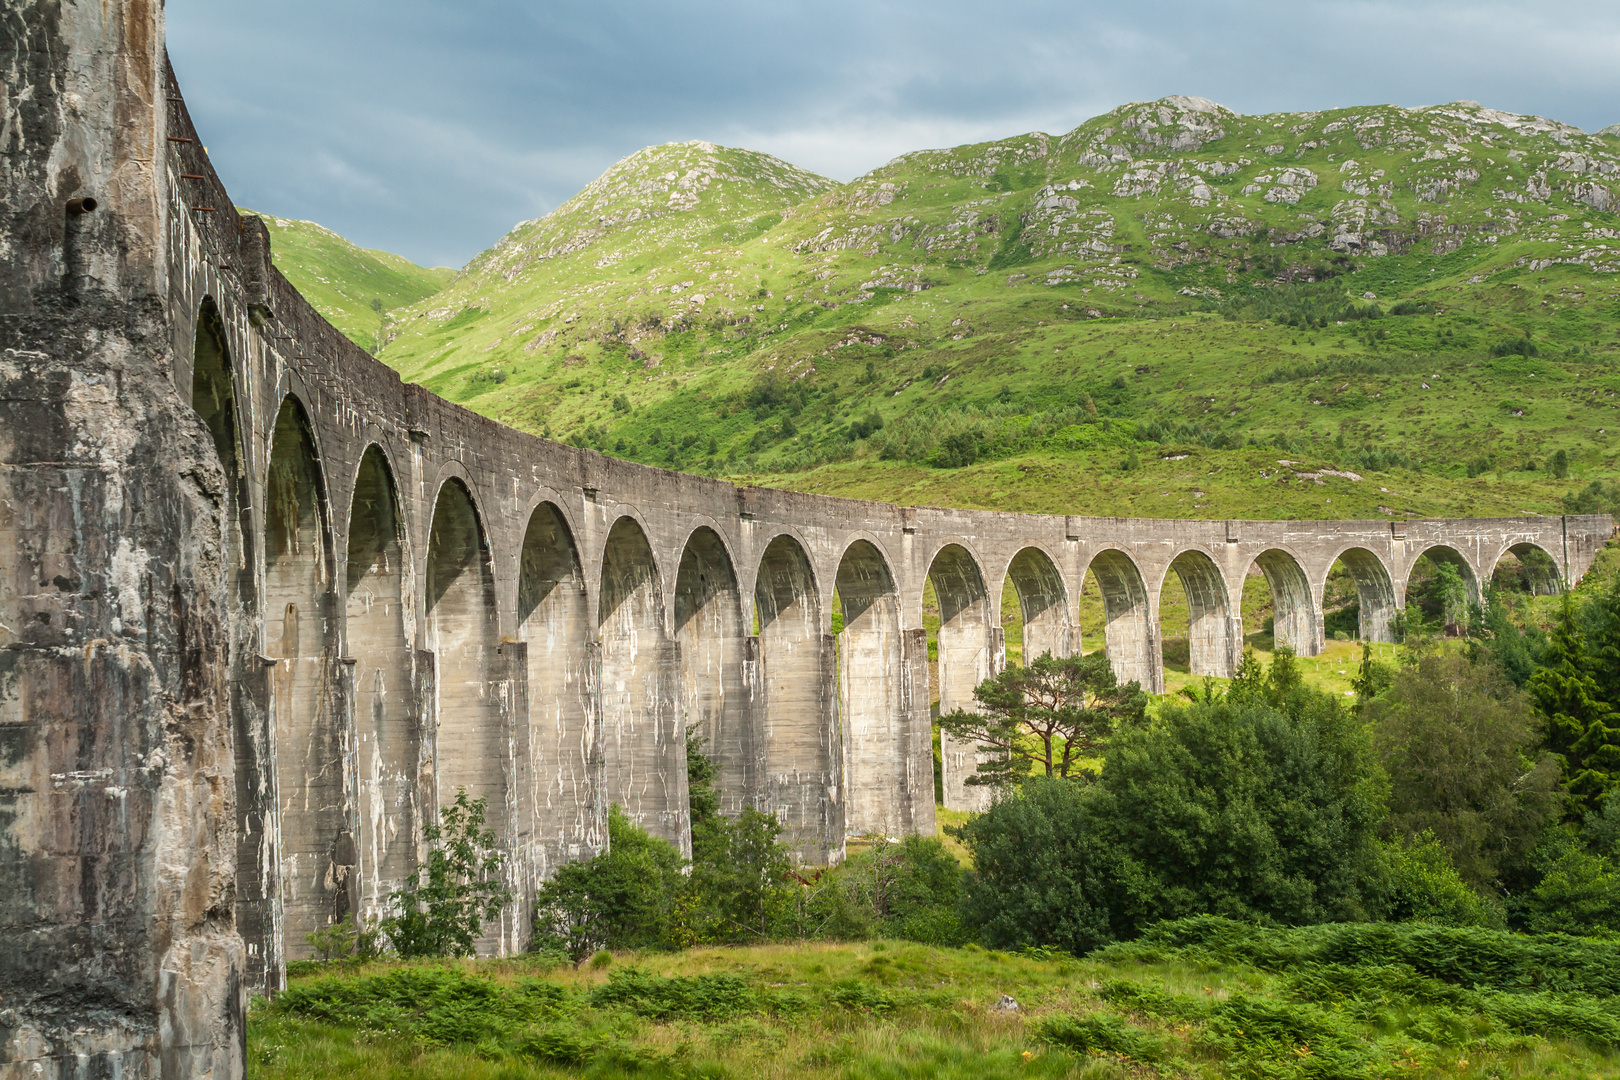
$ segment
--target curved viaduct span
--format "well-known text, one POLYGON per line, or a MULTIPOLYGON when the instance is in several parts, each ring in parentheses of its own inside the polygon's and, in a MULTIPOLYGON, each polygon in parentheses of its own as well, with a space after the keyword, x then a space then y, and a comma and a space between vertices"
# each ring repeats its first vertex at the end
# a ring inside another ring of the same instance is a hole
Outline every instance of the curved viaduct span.
MULTIPOLYGON (((1173 572, 1189 597, 1192 671, 1228 676, 1240 651, 1242 579, 1257 563, 1273 591, 1278 639, 1311 656, 1323 647, 1323 584, 1339 558, 1356 577, 1364 638, 1386 641, 1414 561, 1424 554, 1456 564, 1474 593, 1506 552, 1545 551, 1564 582, 1578 579, 1613 530, 1608 517, 1432 521, 1161 521, 902 507, 754 488, 633 465, 516 432, 405 383, 326 324, 273 267, 263 223, 238 216, 203 151, 162 51, 161 10, 128 0, 100 5, 12 4, 21 68, 8 78, 0 435, 0 988, 0 1071, 41 1062, 62 1076, 95 1058, 137 1075, 240 1075, 244 990, 280 986, 285 960, 306 955, 305 935, 350 913, 375 914, 418 862, 423 825, 461 789, 486 798, 518 898, 481 945, 491 953, 524 946, 535 887, 557 864, 602 850, 609 804, 687 849, 686 735, 699 734, 718 763, 723 806, 776 812, 800 859, 838 861, 847 835, 935 831, 930 670, 921 606, 926 581, 939 596, 938 695, 943 710, 971 704, 971 688, 1004 662, 999 618, 1004 582, 1018 592, 1028 654, 1080 650, 1077 598, 1089 570, 1106 600, 1106 651, 1119 676, 1162 690, 1158 598, 1173 572)), ((972 748, 944 747, 946 805, 969 805, 972 748)))

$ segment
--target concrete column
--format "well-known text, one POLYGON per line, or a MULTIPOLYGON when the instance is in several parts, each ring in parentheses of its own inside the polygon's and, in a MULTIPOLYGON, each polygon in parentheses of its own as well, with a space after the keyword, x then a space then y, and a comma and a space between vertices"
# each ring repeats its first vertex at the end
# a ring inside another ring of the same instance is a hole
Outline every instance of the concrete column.
POLYGON ((343 858, 355 848, 351 830, 354 802, 345 734, 348 711, 336 629, 326 489, 302 407, 290 397, 282 405, 274 431, 265 499, 265 652, 272 664, 269 679, 277 781, 281 909, 286 955, 293 960, 312 955, 306 936, 352 915, 357 898, 349 887, 358 884, 352 859, 343 858))
POLYGON ((1182 584, 1188 602, 1190 670, 1192 674, 1230 677, 1235 669, 1232 646, 1228 638, 1231 624, 1225 582, 1214 561, 1201 552, 1187 551, 1178 556, 1170 566, 1182 584))
POLYGON ((1274 640, 1277 645, 1291 647, 1301 656, 1317 656, 1323 649, 1323 633, 1319 599, 1305 573, 1293 556, 1279 549, 1263 551, 1255 560, 1265 577, 1273 597, 1274 611, 1274 640))
MULTIPOLYGON (((912 719, 907 710, 914 709, 917 696, 927 717, 926 643, 922 651, 921 695, 911 693, 903 667, 906 662, 893 579, 876 548, 863 541, 851 546, 839 570, 837 586, 843 609, 844 625, 838 641, 839 703, 846 777, 846 830, 854 835, 904 836, 912 816, 909 812, 909 778, 915 767, 911 760, 912 719)), ((926 739, 930 803, 932 784, 931 739, 926 739)))
MULTIPOLYGON (((974 689, 992 674, 992 628, 999 630, 999 620, 992 616, 984 581, 970 554, 962 546, 950 545, 936 556, 929 575, 940 604, 941 624, 938 633, 939 710, 942 716, 959 710, 977 711, 974 689)), ((987 809, 994 795, 989 788, 966 783, 976 773, 981 754, 974 742, 959 740, 941 731, 941 761, 944 804, 948 809, 976 811, 987 809)))
POLYGON ((836 677, 832 638, 823 632, 820 606, 808 558, 796 542, 783 535, 770 543, 758 572, 754 600, 759 622, 757 691, 754 701, 760 741, 761 763, 760 809, 777 814, 796 858, 808 864, 827 864, 842 859, 844 839, 841 760, 833 689, 836 677))
POLYGON ((1392 576, 1381 560, 1367 549, 1353 548, 1343 552, 1339 557, 1351 574, 1357 589, 1359 613, 1358 635, 1363 641, 1380 642, 1393 642, 1392 624, 1398 607, 1392 576))
POLYGON ((1163 687, 1162 662, 1156 612, 1140 572, 1127 555, 1115 548, 1097 553, 1090 566, 1104 597, 1106 653, 1120 683, 1136 681, 1149 693, 1161 693, 1163 687))
POLYGON ((395 491, 382 454, 374 446, 362 459, 350 514, 346 577, 345 662, 349 667, 357 797, 360 916, 373 921, 387 912, 388 898, 413 870, 420 826, 419 769, 421 756, 420 715, 415 709, 412 631, 407 629, 406 559, 395 491))
POLYGON ((909 835, 934 836, 937 831, 934 794, 932 740, 931 695, 929 691, 927 638, 925 630, 920 628, 901 632, 902 649, 900 673, 901 695, 899 710, 902 725, 899 747, 903 760, 899 790, 899 831, 893 835, 909 835))
MULTIPOLYGON (((493 572, 482 526, 467 489, 457 480, 445 482, 434 510, 425 577, 427 646, 434 656, 433 730, 435 797, 431 805, 438 809, 453 803, 462 788, 470 799, 486 799, 486 824, 501 841, 508 859, 515 859, 512 778, 513 742, 511 706, 502 699, 508 692, 509 674, 502 658, 493 572)), ((478 944, 480 954, 496 953, 511 947, 499 927, 490 927, 478 944)))
POLYGON ((690 855, 689 809, 682 713, 682 676, 679 645, 665 637, 661 583, 647 539, 633 519, 625 517, 615 522, 605 546, 598 617, 602 661, 601 692, 606 796, 642 828, 673 843, 686 855, 690 855))
POLYGON ((582 569, 565 520, 556 508, 547 502, 536 509, 527 526, 520 558, 517 618, 518 633, 526 645, 529 753, 527 798, 532 809, 534 836, 530 858, 535 888, 564 863, 592 856, 604 846, 599 710, 591 677, 591 640, 593 628, 582 569))
POLYGON ((497 833, 508 856, 504 877, 515 899, 503 908, 497 925, 485 928, 498 936, 496 950, 501 955, 515 955, 527 948, 532 930, 535 891, 542 862, 537 833, 538 822, 533 799, 535 755, 531 742, 527 678, 528 666, 526 642, 509 640, 501 642, 492 665, 491 689, 498 711, 499 730, 506 743, 506 754, 501 762, 506 826, 505 835, 497 833))

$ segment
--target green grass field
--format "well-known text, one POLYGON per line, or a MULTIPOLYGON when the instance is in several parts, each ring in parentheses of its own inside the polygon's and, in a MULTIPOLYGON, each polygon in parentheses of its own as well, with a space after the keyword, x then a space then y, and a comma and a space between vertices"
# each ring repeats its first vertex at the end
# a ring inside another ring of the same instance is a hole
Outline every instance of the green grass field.
POLYGON ((275 1008, 258 1003, 249 1016, 250 1075, 269 1080, 345 1075, 385 1078, 671 1077, 852 1078, 1147 1077, 1346 1077, 1591 1078, 1617 1075, 1612 999, 1463 987, 1399 967, 1313 966, 1290 971, 1132 950, 1087 960, 875 941, 867 943, 781 945, 600 957, 578 970, 527 958, 414 966, 371 964, 344 969, 337 981, 303 973, 275 1008))

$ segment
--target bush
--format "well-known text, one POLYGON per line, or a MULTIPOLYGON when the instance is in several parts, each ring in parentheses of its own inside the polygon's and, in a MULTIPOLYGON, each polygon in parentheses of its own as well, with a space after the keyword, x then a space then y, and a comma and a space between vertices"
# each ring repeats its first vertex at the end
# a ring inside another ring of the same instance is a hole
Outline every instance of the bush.
POLYGON ((1428 835, 1444 848, 1460 876, 1477 889, 1492 889, 1502 865, 1521 863, 1535 846, 1544 826, 1559 816, 1563 803, 1558 791, 1558 762, 1538 749, 1542 733, 1528 699, 1492 668, 1472 662, 1466 657, 1427 651, 1396 671, 1392 686, 1363 707, 1363 715, 1372 727, 1375 746, 1390 780, 1390 826, 1406 838, 1428 835))
POLYGON ((1382 815, 1381 777, 1364 730, 1334 699, 1298 685, 1298 671, 1281 657, 1262 681, 1251 662, 1224 699, 1163 706, 1158 723, 1117 733, 1087 815, 1119 862, 1121 909, 1114 919, 1127 930, 1156 920, 1204 912, 1283 923, 1308 923, 1363 915, 1363 886, 1377 870, 1374 830, 1382 815))
POLYGON ((1430 831, 1415 837, 1400 837, 1382 846, 1380 873, 1371 899, 1380 918, 1398 922, 1427 922, 1451 926, 1501 926, 1502 916, 1461 878, 1443 847, 1430 831))
POLYGON ((440 809, 440 820, 424 827, 424 839, 430 846, 426 867, 412 874, 391 899, 392 913, 381 921, 381 931, 401 957, 472 956, 484 922, 498 917, 502 908, 512 900, 512 892, 500 878, 505 864, 493 831, 484 829, 487 799, 469 800, 465 789, 458 789, 454 804, 440 809))
POLYGON ((678 944, 676 899, 686 894, 684 861, 674 846, 639 829, 616 805, 609 812, 609 849, 591 858, 559 867, 554 877, 536 891, 535 948, 559 950, 577 964, 600 949, 671 948, 678 944))
POLYGON ((987 811, 963 825, 960 833, 975 862, 961 903, 964 926, 978 933, 987 945, 1011 949, 1048 944, 1082 956, 1119 936, 1110 916, 1117 903, 1119 872, 1112 855, 1099 837, 1087 788, 1069 780, 1035 777, 1015 796, 998 801, 987 811))

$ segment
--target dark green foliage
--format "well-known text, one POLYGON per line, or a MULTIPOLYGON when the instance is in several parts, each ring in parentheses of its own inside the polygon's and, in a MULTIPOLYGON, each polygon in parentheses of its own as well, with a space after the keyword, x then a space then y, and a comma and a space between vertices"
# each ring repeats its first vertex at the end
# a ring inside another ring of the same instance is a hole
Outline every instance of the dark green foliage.
MULTIPOLYGON (((1594 480, 1581 490, 1562 496, 1562 501, 1565 512, 1571 514, 1609 514, 1620 518, 1620 482, 1612 481, 1606 482, 1594 480)), ((1554 455, 1554 474, 1561 479, 1567 475, 1567 454, 1561 450, 1554 455), (1563 472, 1558 471, 1561 455, 1563 472)))
POLYGON ((1424 650, 1395 673, 1392 685, 1365 705, 1361 714, 1371 725, 1375 747, 1389 777, 1389 826, 1399 835, 1413 837, 1428 834, 1439 842, 1464 880, 1480 890, 1493 887, 1502 864, 1522 862, 1534 848, 1544 826, 1562 813, 1557 761, 1539 750, 1540 731, 1529 701, 1495 670, 1458 655, 1424 650))
POLYGON ((458 789, 454 803, 439 810, 439 820, 424 826, 423 839, 430 846, 426 867, 412 874, 391 898, 392 912, 381 921, 381 932, 401 957, 473 956, 483 923, 498 917, 503 906, 512 901, 512 892, 500 878, 504 862, 494 832, 483 828, 487 806, 486 799, 469 800, 464 789, 458 789))
POLYGON ((1004 799, 960 828, 963 840, 973 854, 974 868, 962 900, 962 921, 989 945, 1010 948, 1048 944, 1081 956, 1119 936, 1110 914, 1117 903, 1118 865, 1099 834, 1087 788, 1062 779, 1035 777, 1014 797, 1004 799))
POLYGON ((1430 831, 1416 836, 1398 836, 1382 847, 1380 869, 1369 891, 1369 905, 1380 918, 1395 922, 1425 922, 1454 926, 1492 926, 1502 924, 1501 914, 1459 875, 1446 850, 1430 831))
POLYGON ((1594 660, 1587 648, 1586 636, 1577 623, 1573 601, 1566 597, 1539 664, 1526 687, 1545 723, 1546 746, 1561 759, 1570 793, 1585 811, 1597 806, 1610 791, 1620 784, 1620 719, 1593 672, 1594 660))
POLYGON ((1036 1028, 1036 1038, 1062 1048, 1083 1053, 1093 1051, 1122 1055, 1140 1062, 1152 1062, 1163 1056, 1163 1042, 1119 1017, 1108 1013, 1095 1013, 1082 1017, 1058 1015, 1045 1018, 1036 1028))
POLYGON ((1539 351, 1533 342, 1526 338, 1516 338, 1493 345, 1489 353, 1494 357, 1503 357, 1510 356, 1533 357, 1539 355, 1539 351))
POLYGON ((913 835, 894 843, 880 838, 869 851, 858 853, 830 874, 828 884, 837 891, 839 901, 846 905, 844 937, 872 935, 944 946, 963 944, 972 939, 960 920, 957 909, 962 890, 963 870, 939 839, 913 835), (859 933, 848 932, 859 925, 859 933))
POLYGON ((400 1032, 437 1045, 472 1044, 509 1038, 531 1023, 558 1019, 570 1011, 565 991, 552 983, 528 978, 510 987, 449 968, 405 967, 381 974, 356 977, 327 977, 294 983, 275 1000, 277 1010, 361 1031, 400 1032))
POLYGON ((791 909, 792 897, 788 884, 791 867, 785 846, 779 839, 782 829, 775 816, 745 806, 735 819, 717 815, 705 829, 701 849, 694 831, 694 855, 691 884, 697 899, 700 940, 707 942, 763 942, 779 935, 791 909))
POLYGON ((852 422, 849 428, 850 436, 855 439, 866 439, 880 430, 883 426, 883 418, 877 410, 872 409, 865 416, 852 422))
POLYGON ((677 944, 677 900, 685 891, 684 861, 671 845, 640 830, 616 805, 609 813, 609 850, 584 861, 565 864, 537 891, 535 920, 536 948, 557 948, 577 964, 602 948, 671 948, 677 944))
POLYGON ((1552 830, 1547 842, 1536 852, 1541 877, 1529 895, 1520 900, 1517 913, 1528 931, 1538 933, 1567 933, 1571 934, 1620 933, 1620 866, 1614 862, 1614 849, 1593 851, 1566 830, 1552 830))
POLYGON ((1364 910, 1363 886, 1376 869, 1375 830, 1382 815, 1381 777, 1365 730, 1336 700, 1298 685, 1298 670, 1280 662, 1262 678, 1253 663, 1225 700, 1164 706, 1156 724, 1122 730, 1115 738, 1088 814, 1113 853, 1122 889, 1115 920, 1130 927, 1202 911, 1283 923, 1303 923, 1358 917, 1364 910))
MULTIPOLYGON (((1569 457, 1567 451, 1563 449, 1559 449, 1552 455, 1550 468, 1555 478, 1560 479, 1567 478, 1569 467, 1569 457)), ((1571 498, 1578 500, 1576 505, 1585 506, 1588 501, 1578 496, 1566 496, 1563 500, 1568 511, 1570 507, 1571 498)), ((1595 481, 1582 495, 1592 491, 1593 487, 1599 484, 1595 481)), ((1594 512, 1590 510, 1570 510, 1570 512, 1594 512)), ((1601 494, 1601 490, 1595 494, 1601 494)))
POLYGON ((747 982, 735 975, 721 974, 664 978, 634 968, 612 972, 607 983, 591 991, 590 1000, 594 1006, 618 1006, 652 1021, 687 1020, 710 1022, 748 1015, 760 1011, 761 1002, 747 982))
POLYGON ((1268 928, 1214 916, 1196 916, 1147 927, 1136 941, 1112 946, 1093 958, 1102 962, 1164 962, 1170 960, 1246 964, 1285 975, 1323 964, 1369 968, 1404 966, 1423 976, 1457 987, 1511 993, 1575 993, 1609 997, 1620 993, 1620 939, 1594 939, 1556 935, 1529 935, 1482 927, 1457 928, 1420 924, 1366 923, 1334 924, 1281 929, 1268 928))
POLYGON ((1082 760, 1099 755, 1113 732, 1123 726, 1142 723, 1148 699, 1136 682, 1120 685, 1106 656, 1102 652, 1056 659, 1047 651, 1026 667, 1012 664, 974 689, 977 711, 957 710, 939 717, 940 729, 954 738, 977 745, 990 760, 982 761, 966 783, 1007 788, 1029 775, 1032 766, 1038 766, 1045 776, 1079 777, 1082 760))

